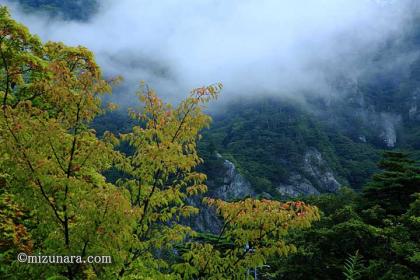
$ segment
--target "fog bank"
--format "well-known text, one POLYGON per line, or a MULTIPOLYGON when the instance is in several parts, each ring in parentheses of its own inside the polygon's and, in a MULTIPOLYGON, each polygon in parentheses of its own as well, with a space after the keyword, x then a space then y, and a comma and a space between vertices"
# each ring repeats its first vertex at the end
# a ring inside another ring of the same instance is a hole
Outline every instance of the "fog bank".
MULTIPOLYGON (((391 1, 359 0, 230 0, 159 0, 108 0, 102 2, 100 10, 87 22, 73 22, 50 18, 42 14, 25 14, 18 6, 8 3, 12 11, 12 16, 25 24, 44 40, 62 41, 70 45, 83 45, 93 50, 106 75, 121 75, 125 78, 124 87, 118 98, 121 104, 130 104, 138 81, 145 80, 162 94, 170 99, 185 95, 191 88, 220 81, 225 85, 224 95, 229 97, 250 96, 265 94, 278 95, 294 95, 301 92, 312 92, 316 94, 335 94, 329 83, 338 74, 349 79, 356 79, 378 65, 369 63, 376 53, 392 42, 397 45, 399 40, 410 26, 414 2, 407 0, 391 1)), ((404 53, 381 62, 381 67, 405 67, 415 57, 417 53, 404 53)))

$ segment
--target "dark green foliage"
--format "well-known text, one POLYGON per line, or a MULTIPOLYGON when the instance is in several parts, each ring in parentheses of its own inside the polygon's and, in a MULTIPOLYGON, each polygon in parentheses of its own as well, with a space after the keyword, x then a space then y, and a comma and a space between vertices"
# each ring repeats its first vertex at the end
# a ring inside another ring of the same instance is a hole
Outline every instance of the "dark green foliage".
MULTIPOLYGON (((102 137, 107 130, 118 136, 121 133, 128 133, 136 123, 131 118, 127 117, 127 113, 123 110, 115 110, 117 111, 108 112, 107 114, 99 116, 92 121, 92 126, 95 130, 98 137, 102 137)), ((110 169, 103 172, 103 174, 110 182, 115 183, 119 179, 128 177, 122 172, 114 167, 111 167, 110 169)), ((125 141, 121 141, 116 148, 117 149, 127 155, 133 155, 133 150, 131 146, 125 141)))
POLYGON ((134 125, 135 125, 134 121, 127 116, 127 111, 121 110, 109 112, 107 114, 99 116, 93 121, 92 125, 96 132, 98 136, 102 136, 105 131, 109 131, 115 134, 126 133, 131 130, 134 125))
POLYGON ((372 174, 378 170, 376 163, 379 159, 379 152, 370 145, 363 143, 359 143, 354 141, 348 137, 339 133, 330 130, 329 134, 329 138, 335 149, 335 153, 342 168, 343 166, 341 175, 346 178, 349 183, 349 185, 355 189, 359 189, 365 184, 372 174))
POLYGON ((353 280, 360 279, 361 274, 360 273, 359 269, 361 258, 357 250, 356 253, 354 255, 350 255, 346 261, 345 264, 345 269, 344 274, 346 278, 346 280, 353 280))
POLYGON ((226 106, 227 111, 220 115, 216 115, 212 127, 205 136, 213 142, 217 150, 225 157, 235 163, 240 171, 258 191, 272 192, 273 187, 280 182, 286 180, 292 171, 299 171, 303 162, 303 155, 308 147, 315 147, 331 155, 332 161, 334 160, 332 153, 325 136, 315 122, 296 104, 289 102, 282 102, 277 99, 262 99, 256 102, 252 100, 239 102, 226 106))
POLYGON ((380 180, 385 172, 393 172, 402 176, 416 170, 415 164, 404 153, 385 153, 384 158, 378 166, 385 171, 374 176, 365 188, 369 189, 375 184, 376 195, 380 195, 381 190, 387 193, 385 201, 404 201, 397 210, 392 203, 381 203, 383 199, 375 198, 374 194, 369 192, 373 203, 367 200, 366 193, 358 194, 349 189, 343 189, 337 194, 326 194, 306 198, 307 202, 318 206, 322 211, 321 221, 317 223, 309 230, 302 232, 293 232, 289 237, 291 242, 298 245, 298 253, 290 256, 286 259, 272 260, 270 272, 265 273, 273 277, 265 279, 344 279, 343 273, 349 274, 352 264, 356 264, 358 278, 352 279, 404 279, 408 280, 419 279, 420 271, 420 193, 414 194, 400 188, 396 189, 392 192, 386 191, 394 185, 394 180, 380 180), (355 252, 358 252, 359 260, 355 260, 355 252))
POLYGON ((420 169, 413 160, 409 159, 405 154, 398 152, 386 152, 382 161, 378 164, 382 172, 374 175, 372 180, 368 183, 363 192, 363 196, 367 205, 371 207, 377 205, 386 210, 387 214, 400 215, 405 212, 409 205, 414 199, 411 195, 420 191, 420 169))
POLYGON ((212 141, 205 138, 199 143, 200 145, 198 146, 201 157, 205 158, 205 161, 197 169, 205 173, 210 180, 208 182, 209 188, 211 184, 212 185, 219 186, 223 184, 225 169, 223 166, 223 159, 217 156, 216 147, 212 141))
POLYGON ((61 17, 68 20, 77 20, 86 21, 98 10, 99 6, 99 1, 95 0, 12 0, 21 4, 25 11, 29 12, 37 11, 46 12, 50 15, 56 17, 61 17))
MULTIPOLYGON (((222 111, 214 114, 214 121, 211 127, 204 135, 204 141, 212 142, 213 147, 226 158, 233 162, 239 170, 251 183, 257 191, 273 193, 273 188, 287 180, 292 173, 304 173, 303 167, 304 155, 309 149, 314 148, 321 152, 323 158, 327 164, 341 180, 343 184, 349 182, 353 188, 360 188, 377 169, 375 163, 378 159, 378 151, 367 143, 359 143, 344 135, 334 128, 320 122, 316 116, 308 113, 308 109, 295 101, 276 98, 259 98, 261 99, 243 100, 225 105, 222 111)), ((317 182, 312 182, 315 186, 317 182)), ((204 156, 205 161, 208 159, 204 156)))

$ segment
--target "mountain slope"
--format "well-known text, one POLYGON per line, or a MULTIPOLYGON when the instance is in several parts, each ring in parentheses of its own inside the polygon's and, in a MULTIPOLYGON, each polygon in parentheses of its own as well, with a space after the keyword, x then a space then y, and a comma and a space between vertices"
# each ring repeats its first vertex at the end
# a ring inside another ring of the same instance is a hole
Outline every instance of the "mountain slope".
POLYGON ((95 0, 11 0, 12 2, 16 2, 20 4, 24 10, 29 13, 34 11, 45 12, 51 16, 55 17, 59 17, 67 20, 71 20, 86 21, 94 14, 95 14, 99 7, 99 1, 95 0))

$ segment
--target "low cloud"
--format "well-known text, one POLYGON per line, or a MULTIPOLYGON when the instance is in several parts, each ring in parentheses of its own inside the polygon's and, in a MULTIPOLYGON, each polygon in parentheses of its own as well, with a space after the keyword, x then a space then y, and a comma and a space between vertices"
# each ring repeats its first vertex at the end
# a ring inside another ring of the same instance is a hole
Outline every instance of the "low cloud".
MULTIPOLYGON (((18 6, 8 3, 12 10, 12 15, 30 28, 31 32, 36 33, 44 40, 62 41, 70 45, 84 45, 94 51, 98 61, 107 75, 121 75, 126 78, 118 100, 123 104, 131 104, 138 80, 145 80, 169 99, 183 96, 193 87, 219 82, 225 85, 224 95, 231 97, 267 94, 278 95, 292 95, 302 92, 313 92, 317 94, 332 94, 331 79, 338 74, 349 79, 355 79, 378 66, 369 62, 377 53, 391 42, 397 42, 404 35, 412 20, 413 1, 407 0, 392 1, 356 0, 208 0, 163 0, 159 1, 145 0, 103 0, 100 9, 88 22, 75 22, 52 19, 42 14, 25 14, 18 6)), ((407 65, 417 54, 405 53, 380 62, 387 67, 407 65)))

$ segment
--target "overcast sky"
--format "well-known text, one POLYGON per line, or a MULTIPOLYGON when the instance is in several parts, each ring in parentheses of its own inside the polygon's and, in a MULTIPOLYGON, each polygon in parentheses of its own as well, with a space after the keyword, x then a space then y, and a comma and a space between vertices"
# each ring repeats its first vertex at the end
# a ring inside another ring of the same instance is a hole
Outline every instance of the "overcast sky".
MULTIPOLYGON (((12 15, 27 25, 33 33, 39 34, 43 40, 59 40, 71 45, 84 45, 94 51, 98 61, 107 75, 122 75, 125 79, 126 92, 119 96, 122 103, 130 103, 135 86, 139 80, 145 80, 162 94, 169 97, 184 96, 190 88, 221 81, 225 86, 224 94, 230 96, 270 94, 284 95, 307 91, 329 94, 330 89, 327 80, 333 75, 340 72, 350 79, 355 79, 365 71, 370 57, 390 40, 396 40, 403 35, 410 21, 410 0, 387 1, 369 0, 172 0, 107 0, 102 2, 100 10, 89 22, 67 22, 49 19, 46 15, 23 14, 17 6, 12 7, 12 15)), ((394 63, 404 63, 413 58, 413 54, 406 55, 394 63)))

